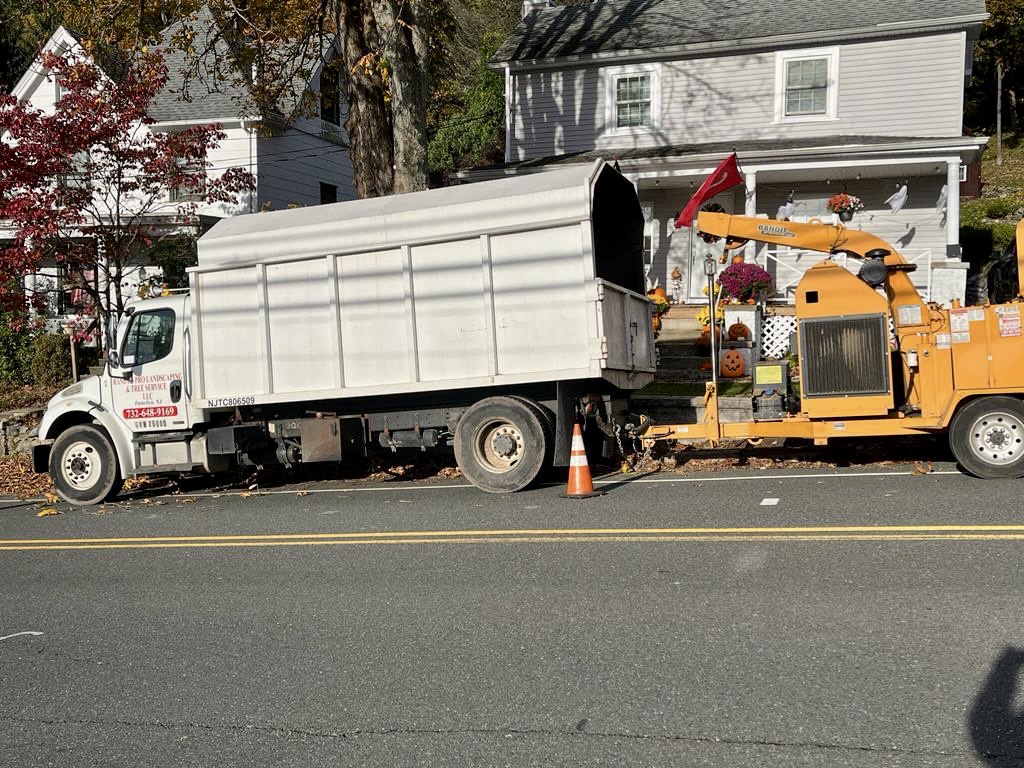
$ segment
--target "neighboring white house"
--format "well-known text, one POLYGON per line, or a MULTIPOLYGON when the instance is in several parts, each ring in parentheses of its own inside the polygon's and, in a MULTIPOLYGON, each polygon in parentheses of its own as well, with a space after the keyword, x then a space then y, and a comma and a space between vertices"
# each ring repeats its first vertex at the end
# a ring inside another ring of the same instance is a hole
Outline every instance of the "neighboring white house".
MULTIPOLYGON (((170 26, 162 34, 170 81, 150 105, 149 114, 157 122, 148 129, 155 132, 177 132, 196 125, 219 124, 227 137, 209 154, 207 174, 213 177, 231 167, 243 167, 255 176, 255 189, 234 205, 200 205, 197 220, 184 227, 175 215, 182 198, 180 190, 168 189, 165 205, 152 210, 151 224, 166 221, 165 232, 196 236, 224 217, 296 206, 314 205, 356 198, 352 168, 342 125, 347 115, 337 75, 317 61, 310 61, 311 77, 296 90, 307 93, 303 108, 295 98, 275 112, 257 108, 241 76, 212 81, 213 69, 233 60, 217 29, 213 16, 205 7, 191 17, 170 26), (169 45, 177 37, 182 37, 183 27, 200 57, 192 59, 169 45)), ((12 95, 44 111, 53 111, 61 87, 37 60, 14 87, 12 95)), ((61 267, 45 267, 39 274, 26 276, 26 290, 46 293, 51 313, 59 320, 75 315, 61 267)), ((77 37, 61 26, 46 43, 43 51, 86 56, 77 37)), ((135 276, 123 287, 129 292, 154 276, 152 267, 135 276)), ((4 238, 4 225, 0 221, 0 239, 4 238)), ((333 58, 333 51, 323 58, 333 58)))
MULTIPOLYGON (((825 208, 828 197, 843 191, 860 197, 867 207, 846 226, 865 229, 887 240, 920 265, 918 282, 939 301, 963 293, 963 269, 928 270, 928 265, 959 267, 959 199, 968 168, 976 166, 987 139, 962 135, 964 87, 970 76, 973 44, 987 15, 984 0, 869 0, 832 7, 810 0, 725 0, 712 6, 690 0, 613 0, 553 7, 542 0, 525 0, 523 20, 491 59, 491 66, 504 72, 506 83, 506 164, 466 173, 471 180, 590 162, 598 156, 617 160, 623 173, 635 181, 648 221, 648 280, 667 286, 673 268, 682 270, 684 299, 702 299, 702 264, 708 246, 685 229, 673 234, 675 217, 701 182, 734 150, 746 183, 714 199, 729 212, 774 217, 792 195, 794 220, 834 218, 825 208)), ((780 297, 790 297, 801 272, 822 257, 763 245, 747 253, 775 274, 780 297)))

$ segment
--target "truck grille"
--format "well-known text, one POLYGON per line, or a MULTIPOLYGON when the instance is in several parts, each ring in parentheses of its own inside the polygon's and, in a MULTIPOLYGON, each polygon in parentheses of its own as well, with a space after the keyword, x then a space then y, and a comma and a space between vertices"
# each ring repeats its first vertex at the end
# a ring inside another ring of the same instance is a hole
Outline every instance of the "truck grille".
POLYGON ((883 394, 889 391, 889 352, 887 315, 872 315, 805 319, 800 322, 799 333, 801 380, 802 397, 816 397, 883 394))

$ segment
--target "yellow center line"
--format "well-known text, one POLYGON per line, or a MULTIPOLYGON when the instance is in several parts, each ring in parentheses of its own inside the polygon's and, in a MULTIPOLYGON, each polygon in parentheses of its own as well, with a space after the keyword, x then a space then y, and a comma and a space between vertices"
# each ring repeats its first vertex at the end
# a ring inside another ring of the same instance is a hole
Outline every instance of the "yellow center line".
POLYGON ((489 530, 385 531, 314 533, 98 538, 36 539, 0 539, 0 551, 96 549, 132 549, 297 546, 354 544, 537 543, 628 542, 806 541, 924 541, 947 540, 974 541, 1024 541, 1024 525, 916 525, 912 526, 831 526, 692 528, 507 529, 489 530))

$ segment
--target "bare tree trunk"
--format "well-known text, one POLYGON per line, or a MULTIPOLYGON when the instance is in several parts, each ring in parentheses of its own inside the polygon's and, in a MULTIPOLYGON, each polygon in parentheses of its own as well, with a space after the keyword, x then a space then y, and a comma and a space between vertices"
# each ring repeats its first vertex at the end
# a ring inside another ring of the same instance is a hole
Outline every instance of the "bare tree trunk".
POLYGON ((381 50, 390 65, 390 86, 393 111, 394 151, 395 168, 394 191, 400 193, 427 188, 427 141, 426 137, 427 67, 427 31, 429 24, 428 12, 424 0, 404 0, 397 16, 393 0, 372 0, 381 36, 381 50))
POLYGON ((362 198, 390 195, 394 190, 394 139, 379 72, 374 65, 368 63, 363 57, 377 45, 377 28, 369 0, 345 0, 338 4, 341 53, 348 110, 345 126, 348 137, 357 195, 362 198))

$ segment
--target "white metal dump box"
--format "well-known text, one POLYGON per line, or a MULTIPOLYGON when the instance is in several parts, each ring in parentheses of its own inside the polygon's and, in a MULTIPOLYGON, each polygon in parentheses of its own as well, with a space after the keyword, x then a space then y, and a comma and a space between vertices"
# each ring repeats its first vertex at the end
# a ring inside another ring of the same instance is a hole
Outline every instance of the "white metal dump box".
POLYGON ((242 396, 254 404, 553 381, 603 379, 624 390, 639 388, 653 379, 655 360, 649 304, 643 293, 642 257, 643 217, 633 184, 601 160, 595 165, 394 196, 222 219, 198 241, 199 265, 191 270, 193 354, 198 407, 217 407, 242 396))

